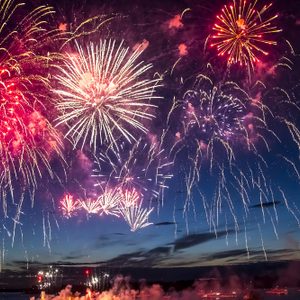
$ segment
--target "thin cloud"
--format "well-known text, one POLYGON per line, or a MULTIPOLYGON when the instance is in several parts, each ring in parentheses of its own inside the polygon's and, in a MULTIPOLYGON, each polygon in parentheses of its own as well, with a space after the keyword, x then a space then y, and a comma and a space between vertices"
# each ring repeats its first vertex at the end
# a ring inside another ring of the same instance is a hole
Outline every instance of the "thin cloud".
POLYGON ((249 208, 256 208, 267 207, 271 207, 275 205, 275 206, 280 204, 283 202, 279 201, 268 201, 270 202, 265 202, 249 206, 249 208))
POLYGON ((205 243, 209 241, 214 240, 218 238, 236 232, 233 230, 230 230, 226 231, 221 231, 216 234, 212 232, 202 233, 191 234, 180 238, 174 241, 174 251, 176 251, 189 248, 197 245, 205 243))
POLYGON ((166 222, 161 222, 153 224, 156 226, 163 226, 174 225, 177 223, 170 221, 164 221, 166 222))
POLYGON ((84 258, 88 255, 68 255, 66 256, 65 256, 61 259, 66 260, 75 260, 84 258))

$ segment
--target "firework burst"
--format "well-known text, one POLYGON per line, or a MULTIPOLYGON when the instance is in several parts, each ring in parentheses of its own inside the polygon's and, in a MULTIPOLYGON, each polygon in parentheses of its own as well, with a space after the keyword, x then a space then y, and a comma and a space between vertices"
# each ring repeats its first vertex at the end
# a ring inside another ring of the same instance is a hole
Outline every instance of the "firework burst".
POLYGON ((153 208, 148 209, 142 207, 143 202, 141 197, 143 196, 135 189, 128 190, 130 189, 123 190, 119 187, 114 189, 110 188, 106 188, 100 196, 96 199, 88 198, 84 200, 75 200, 74 195, 66 194, 60 202, 60 207, 63 217, 70 218, 74 216, 82 209, 89 215, 97 215, 101 216, 104 214, 120 218, 120 215, 128 224, 133 232, 137 230, 152 225, 148 221, 149 216, 153 210, 153 208))
MULTIPOLYGON (((237 229, 238 227, 234 213, 234 199, 236 190, 245 176, 238 165, 238 149, 242 147, 248 151, 252 149, 248 126, 248 117, 251 106, 251 100, 248 94, 234 82, 220 82, 215 85, 212 79, 200 73, 194 87, 183 94, 183 99, 173 106, 176 115, 179 108, 182 117, 181 128, 175 135, 175 142, 171 150, 175 162, 184 157, 190 158, 185 164, 183 173, 184 183, 186 190, 186 199, 184 211, 191 207, 192 195, 198 193, 203 205, 208 224, 212 227, 219 225, 219 216, 226 205, 231 213, 237 229), (216 187, 212 194, 207 197, 202 193, 203 185, 207 185, 216 187), (227 187, 228 181, 236 188, 232 190, 227 187), (206 200, 212 197, 211 201, 206 200)), ((248 198, 243 195, 242 202, 247 208, 248 198)), ((175 127, 169 123, 170 128, 175 127)))
POLYGON ((32 195, 37 187, 37 180, 42 177, 44 169, 52 178, 54 174, 50 165, 50 160, 54 154, 62 157, 61 149, 62 145, 59 135, 44 115, 45 110, 44 103, 46 92, 49 88, 48 73, 51 60, 56 56, 51 53, 43 55, 42 47, 58 35, 56 31, 47 31, 46 18, 54 13, 51 7, 41 6, 34 9, 22 18, 21 8, 26 5, 17 1, 0 0, 0 33, 1 37, 0 46, 0 111, 1 115, 0 128, 0 165, 1 193, 5 215, 7 214, 6 199, 8 191, 13 198, 18 191, 20 195, 29 190, 32 195))
POLYGON ((99 213, 101 210, 102 206, 99 200, 100 199, 93 199, 89 198, 84 200, 79 200, 79 202, 81 206, 86 212, 88 215, 93 214, 99 214, 99 213))
POLYGON ((132 232, 134 232, 138 230, 146 227, 150 225, 152 225, 152 223, 148 222, 149 216, 153 210, 153 208, 147 209, 149 208, 144 208, 142 207, 142 203, 141 196, 134 190, 132 191, 127 191, 122 195, 125 196, 122 201, 120 205, 120 213, 121 215, 128 224, 129 225, 132 232))
POLYGON ((118 217, 119 215, 119 207, 122 197, 122 196, 119 189, 112 189, 106 188, 98 199, 99 202, 101 207, 101 211, 100 215, 104 214, 108 215, 112 215, 118 217))
POLYGON ((265 5, 261 8, 257 8, 257 4, 258 0, 253 1, 239 0, 234 0, 232 4, 228 6, 226 4, 223 8, 221 14, 217 16, 217 22, 212 29, 217 33, 211 37, 214 41, 211 44, 212 47, 216 47, 219 56, 227 56, 228 65, 238 63, 242 66, 247 66, 253 69, 255 63, 258 62, 261 55, 268 55, 268 51, 264 48, 276 45, 276 41, 269 39, 265 37, 281 31, 272 23, 279 15, 267 16, 270 8, 273 4, 265 5))
POLYGON ((140 196, 138 192, 134 189, 132 190, 126 190, 123 192, 121 192, 122 206, 127 207, 129 207, 137 205, 139 202, 140 196))
POLYGON ((159 81, 158 79, 145 79, 145 73, 151 68, 151 64, 146 64, 137 61, 144 50, 140 46, 132 53, 120 43, 112 40, 105 40, 96 45, 91 43, 85 47, 76 44, 76 53, 65 54, 65 63, 60 69, 61 74, 56 76, 59 86, 54 92, 58 95, 57 106, 60 115, 57 120, 58 124, 68 124, 68 130, 65 136, 73 138, 75 147, 78 143, 82 145, 88 144, 96 153, 97 145, 105 143, 117 147, 117 141, 120 135, 131 141, 141 132, 148 132, 143 120, 151 120, 154 116, 152 111, 155 106, 148 101, 157 98, 153 93, 159 81))
POLYGON ((206 77, 201 77, 196 87, 192 91, 188 91, 184 96, 185 108, 187 114, 185 118, 186 120, 186 130, 190 132, 197 132, 200 139, 206 142, 213 140, 215 138, 224 140, 237 139, 245 134, 246 130, 244 124, 247 113, 247 103, 250 101, 248 95, 236 84, 232 82, 226 83, 220 87, 214 86, 212 81, 206 77))
POLYGON ((194 157, 193 162, 197 168, 206 160, 210 161, 211 168, 223 160, 232 161, 235 155, 235 149, 237 145, 245 145, 249 150, 251 147, 251 140, 249 134, 249 112, 251 108, 251 100, 248 94, 234 82, 226 82, 215 85, 209 77, 200 74, 197 81, 192 90, 187 91, 183 97, 183 101, 177 106, 182 108, 183 115, 182 128, 176 134, 175 144, 170 153, 176 154, 187 143, 193 146, 189 147, 190 156, 194 157))
POLYGON ((60 205, 62 212, 63 216, 67 218, 70 218, 76 214, 77 212, 81 207, 80 203, 79 201, 74 199, 74 196, 70 195, 71 194, 66 194, 63 198, 60 203, 60 205))

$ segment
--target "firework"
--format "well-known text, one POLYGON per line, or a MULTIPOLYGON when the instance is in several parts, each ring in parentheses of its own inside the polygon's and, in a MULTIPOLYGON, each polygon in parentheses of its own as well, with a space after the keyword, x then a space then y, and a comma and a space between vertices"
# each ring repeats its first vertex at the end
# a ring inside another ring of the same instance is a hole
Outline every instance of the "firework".
POLYGON ((102 207, 100 202, 99 199, 94 200, 94 199, 89 198, 85 200, 79 200, 79 202, 81 206, 86 212, 88 214, 99 214, 99 211, 100 213, 102 207))
POLYGON ((132 232, 134 232, 138 230, 146 227, 153 224, 148 222, 149 215, 150 215, 153 210, 153 208, 148 209, 142 207, 142 200, 138 196, 135 191, 129 192, 127 190, 127 194, 125 193, 127 197, 124 198, 123 202, 120 207, 120 213, 121 215, 128 224, 129 225, 132 232), (133 199, 129 199, 129 197, 133 197, 133 199), (133 204, 131 205, 128 204, 133 204))
POLYGON ((50 160, 54 154, 62 157, 61 149, 62 145, 58 132, 52 126, 43 114, 45 108, 42 103, 45 98, 45 92, 48 88, 48 70, 50 60, 55 57, 50 53, 43 57, 40 47, 56 35, 56 31, 47 31, 46 26, 46 16, 53 14, 52 8, 44 6, 37 7, 22 18, 21 7, 26 4, 13 1, 1 0, 0 5, 1 18, 0 23, 0 33, 1 37, 0 46, 0 111, 1 115, 0 128, 0 162, 1 195, 5 216, 7 212, 6 198, 8 193, 13 197, 17 190, 22 195, 24 191, 29 190, 32 195, 37 186, 37 181, 43 174, 45 169, 52 178, 54 174, 50 165, 50 160))
MULTIPOLYGON (((237 197, 235 193, 241 184, 241 178, 246 176, 238 166, 237 155, 237 150, 241 147, 250 150, 252 145, 250 139, 248 125, 249 122, 248 117, 251 106, 251 100, 248 94, 234 82, 220 82, 215 85, 212 79, 204 75, 199 75, 197 81, 191 90, 188 90, 183 96, 183 100, 173 107, 182 109, 182 129, 176 133, 175 143, 170 154, 174 156, 175 162, 182 157, 188 156, 191 159, 186 163, 184 175, 187 196, 184 211, 190 207, 193 192, 198 194, 202 200, 208 224, 213 228, 219 224, 219 216, 223 208, 227 206, 229 211, 233 211, 234 203, 233 199, 237 197), (206 197, 202 194, 203 185, 207 185, 216 187, 212 193, 206 197), (236 187, 233 191, 227 188, 227 181, 236 187)), ((242 202, 245 207, 249 204, 247 196, 243 195, 242 202)))
POLYGON ((98 156, 96 160, 96 167, 94 171, 94 175, 97 180, 96 186, 100 187, 108 182, 112 186, 118 187, 122 190, 134 190, 138 191, 148 200, 160 198, 164 190, 167 186, 167 182, 172 176, 171 169, 173 162, 170 161, 165 151, 160 145, 161 143, 154 138, 151 142, 145 139, 140 139, 132 145, 128 145, 128 143, 121 143, 117 152, 110 148, 98 156))
POLYGON ((202 77, 199 82, 193 90, 189 91, 184 95, 185 109, 187 114, 185 118, 186 122, 186 130, 190 133, 195 131, 200 140, 207 143, 215 138, 227 141, 231 139, 237 139, 246 133, 245 124, 245 118, 248 112, 247 109, 247 103, 249 103, 249 98, 246 92, 241 89, 237 84, 230 82, 220 86, 214 86, 212 82, 209 78, 202 77))
POLYGON ((155 106, 148 101, 157 98, 153 93, 160 80, 154 79, 150 80, 143 78, 152 65, 137 61, 143 51, 140 46, 132 53, 120 43, 112 40, 105 40, 96 45, 91 43, 85 46, 76 45, 76 53, 65 54, 65 63, 60 69, 61 74, 56 76, 59 86, 54 92, 58 95, 57 106, 60 115, 57 119, 57 124, 68 124, 68 129, 66 136, 72 138, 75 146, 79 143, 83 145, 88 144, 96 153, 97 145, 104 144, 117 146, 117 141, 120 136, 125 137, 129 142, 142 132, 148 132, 143 120, 150 120, 154 117, 152 111, 155 106))
POLYGON ((50 160, 53 154, 62 156, 61 150, 62 144, 59 135, 46 118, 37 111, 33 110, 22 93, 14 82, 6 81, 1 75, 1 105, 0 112, 3 117, 0 122, 0 128, 1 132, 0 137, 1 142, 0 146, 1 166, 1 179, 2 183, 1 188, 3 195, 5 195, 8 188, 13 196, 13 185, 15 180, 18 180, 18 185, 25 189, 28 188, 35 189, 37 186, 37 177, 41 177, 43 167, 53 178, 54 174, 50 165, 50 160))
POLYGON ((75 215, 78 210, 81 206, 79 201, 74 199, 74 198, 72 195, 68 194, 66 194, 61 201, 60 204, 63 216, 67 218, 69 218, 75 215))
POLYGON ((278 203, 284 203, 288 211, 299 226, 298 208, 295 203, 288 201, 288 189, 283 191, 277 178, 271 178, 270 174, 277 173, 273 166, 284 165, 281 169, 286 171, 284 180, 290 180, 299 187, 299 178, 298 163, 289 152, 285 151, 285 145, 289 145, 294 149, 299 149, 299 135, 297 135, 297 119, 295 115, 299 113, 299 109, 295 101, 289 97, 288 93, 280 88, 270 89, 260 83, 247 92, 236 83, 219 81, 216 85, 212 79, 200 73, 196 83, 191 90, 185 92, 181 101, 175 101, 168 117, 168 127, 174 138, 174 143, 171 150, 175 162, 186 160, 180 171, 185 189, 184 216, 191 209, 195 215, 197 209, 193 199, 198 198, 202 201, 203 208, 209 228, 217 234, 220 225, 225 227, 226 239, 231 229, 227 227, 229 223, 236 233, 236 240, 241 227, 245 228, 245 244, 249 258, 248 234, 246 224, 249 219, 256 221, 261 234, 261 245, 264 252, 261 222, 270 224, 273 229, 274 234, 278 239, 278 232, 277 228, 279 220, 277 209, 278 203), (171 122, 178 124, 178 109, 182 126, 177 132, 173 129, 175 125, 171 122), (254 208, 260 209, 259 215, 254 208), (295 175, 292 179, 290 173, 295 175))
POLYGON ((140 196, 138 192, 134 189, 132 190, 126 190, 123 192, 121 192, 122 206, 127 207, 136 206, 139 202, 140 196))
POLYGON ((119 216, 119 205, 121 201, 122 197, 122 196, 119 189, 112 189, 106 188, 103 193, 98 199, 98 203, 99 202, 101 207, 101 211, 100 215, 104 214, 109 215, 113 215, 117 217, 119 216))
POLYGON ((153 224, 148 222, 149 215, 153 210, 153 208, 149 209, 142 207, 141 194, 134 189, 130 190, 127 189, 123 191, 120 187, 113 189, 107 187, 97 199, 75 200, 73 196, 69 194, 65 195, 60 204, 61 209, 64 217, 69 218, 75 215, 79 209, 83 209, 88 215, 92 214, 103 215, 103 214, 118 217, 122 216, 129 225, 133 232, 137 230, 153 224))
POLYGON ((242 66, 246 66, 253 68, 254 64, 259 61, 259 57, 262 55, 268 55, 266 48, 277 44, 276 41, 269 39, 266 37, 281 31, 272 23, 279 15, 267 16, 270 8, 273 4, 265 5, 261 8, 257 8, 257 4, 258 0, 251 1, 241 0, 234 0, 232 4, 228 6, 226 4, 223 8, 221 14, 217 16, 217 22, 212 29, 217 33, 211 37, 215 40, 211 45, 213 47, 217 47, 218 55, 222 56, 225 55, 229 64, 239 63, 242 66))
POLYGON ((234 157, 235 149, 237 145, 244 145, 250 148, 251 141, 249 135, 249 114, 251 107, 251 100, 248 94, 234 82, 226 82, 215 85, 209 77, 199 74, 199 78, 193 88, 184 94, 181 106, 183 113, 183 126, 181 130, 176 133, 176 142, 171 152, 176 154, 187 141, 189 145, 194 144, 189 148, 196 168, 199 168, 202 163, 204 158, 208 159, 212 168, 213 164, 218 165, 224 158, 230 162, 234 157))

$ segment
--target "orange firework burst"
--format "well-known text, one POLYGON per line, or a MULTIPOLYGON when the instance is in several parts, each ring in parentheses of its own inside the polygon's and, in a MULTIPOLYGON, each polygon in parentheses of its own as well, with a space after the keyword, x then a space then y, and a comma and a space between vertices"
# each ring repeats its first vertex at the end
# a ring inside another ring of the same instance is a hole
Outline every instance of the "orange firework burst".
POLYGON ((216 47, 219 56, 227 55, 228 59, 228 64, 238 63, 242 66, 246 66, 253 68, 255 62, 258 62, 260 54, 267 55, 269 54, 263 47, 268 46, 277 45, 276 41, 265 38, 265 36, 282 31, 272 24, 272 21, 276 19, 279 15, 269 16, 268 18, 268 12, 272 4, 264 5, 260 10, 256 7, 258 0, 251 1, 247 2, 246 0, 233 0, 233 2, 229 7, 225 5, 222 10, 221 14, 217 16, 218 22, 214 25, 213 30, 217 33, 211 37, 215 40, 211 45, 211 47, 216 47))

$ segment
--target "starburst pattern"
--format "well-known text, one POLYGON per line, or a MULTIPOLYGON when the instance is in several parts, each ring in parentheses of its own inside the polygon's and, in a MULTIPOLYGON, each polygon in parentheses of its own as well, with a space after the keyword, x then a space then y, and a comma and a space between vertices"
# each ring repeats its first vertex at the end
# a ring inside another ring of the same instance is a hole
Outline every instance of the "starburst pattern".
POLYGON ((217 48, 218 54, 219 56, 227 56, 228 65, 238 63, 242 66, 246 66, 253 68, 254 64, 259 61, 261 55, 268 55, 268 51, 264 48, 276 45, 276 41, 275 41, 266 37, 281 31, 272 23, 279 15, 269 16, 267 15, 272 4, 262 6, 262 8, 257 8, 259 0, 252 1, 242 0, 233 0, 232 5, 225 5, 222 10, 221 14, 217 16, 217 22, 212 29, 217 33, 211 37, 214 41, 210 45, 217 48))
POLYGON ((122 196, 118 188, 115 189, 111 188, 106 188, 103 192, 98 199, 98 201, 101 207, 101 211, 100 215, 104 214, 109 215, 119 216, 119 205, 121 201, 122 196))
POLYGON ((186 113, 185 120, 185 127, 189 134, 193 134, 203 141, 207 143, 216 138, 226 141, 233 139, 237 139, 243 135, 247 138, 247 130, 245 126, 245 119, 248 113, 247 108, 248 110, 247 104, 249 104, 249 97, 246 92, 241 89, 236 83, 230 82, 217 87, 208 77, 201 77, 194 89, 187 92, 184 96, 185 109, 186 113))
MULTIPOLYGON (((153 208, 147 209, 149 208, 143 208, 141 199, 136 203, 132 203, 132 201, 129 201, 134 205, 128 205, 128 201, 129 199, 127 197, 127 203, 123 203, 123 204, 120 209, 120 212, 122 216, 127 223, 130 227, 131 231, 134 232, 138 230, 146 227, 153 224, 148 221, 150 215, 153 210, 153 208)), ((136 197, 135 193, 130 194, 135 197, 136 197)), ((134 201, 138 200, 135 198, 134 201)))
POLYGON ((96 153, 97 145, 104 144, 112 145, 118 148, 117 141, 120 135, 131 141, 142 132, 148 132, 144 120, 150 120, 154 117, 153 112, 154 106, 149 101, 159 97, 154 96, 153 93, 159 81, 158 79, 148 79, 144 77, 152 65, 137 61, 144 50, 140 46, 133 52, 123 46, 123 42, 119 44, 112 40, 105 40, 96 45, 91 43, 86 46, 76 45, 76 53, 65 53, 65 64, 60 68, 60 75, 56 76, 59 86, 54 92, 58 95, 57 106, 60 115, 57 119, 57 124, 68 124, 66 136, 71 137, 75 145, 79 144, 83 145, 88 144, 96 153))
POLYGON ((63 198, 60 203, 60 205, 62 212, 63 216, 67 218, 70 218, 76 214, 77 212, 81 207, 81 205, 79 201, 75 199, 74 200, 74 196, 70 194, 66 194, 63 198))
POLYGON ((90 215, 91 214, 99 214, 99 211, 100 213, 102 207, 100 202, 99 199, 93 199, 89 198, 84 200, 79 200, 79 202, 81 206, 86 212, 86 213, 90 215))

